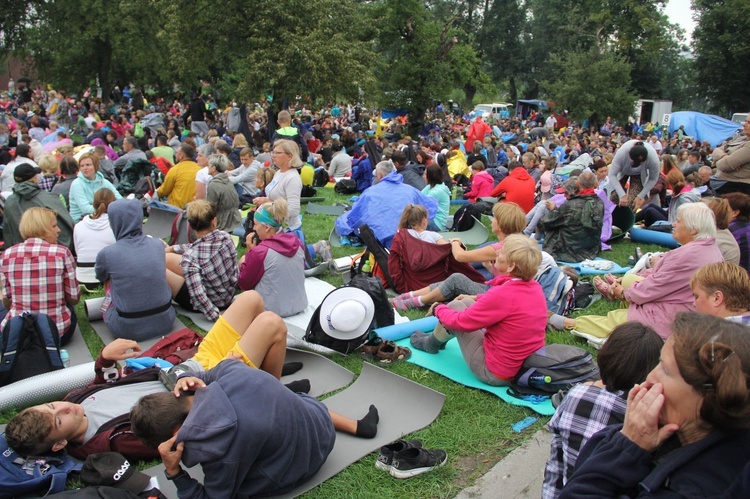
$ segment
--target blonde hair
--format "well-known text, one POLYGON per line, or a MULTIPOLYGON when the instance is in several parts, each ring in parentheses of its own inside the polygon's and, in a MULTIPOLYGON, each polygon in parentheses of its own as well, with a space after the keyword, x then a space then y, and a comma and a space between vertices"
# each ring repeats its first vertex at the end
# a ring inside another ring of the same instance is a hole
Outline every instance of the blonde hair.
POLYGON ((745 269, 734 263, 724 261, 717 263, 708 264, 697 270, 690 280, 690 286, 693 291, 698 287, 710 294, 720 290, 723 294, 725 307, 731 311, 743 311, 750 310, 750 276, 745 269))
POLYGON ((278 147, 284 152, 291 155, 291 167, 298 168, 304 164, 300 158, 300 150, 298 145, 294 141, 285 139, 281 139, 274 142, 273 146, 274 148, 278 147))
POLYGON ((42 173, 46 175, 57 174, 59 170, 59 161, 56 156, 49 154, 44 154, 38 161, 38 165, 42 171, 42 173))
POLYGON ((266 203, 261 206, 278 224, 283 225, 288 215, 288 204, 286 200, 282 198, 280 198, 270 202, 266 203))
POLYGON ((233 137, 232 147, 235 148, 248 147, 248 143, 246 138, 245 137, 242 133, 238 133, 233 137))
POLYGON ((52 224, 56 221, 57 214, 54 210, 43 207, 33 207, 26 210, 22 216, 19 225, 19 231, 24 240, 35 237, 40 238, 44 238, 49 234, 52 224))
POLYGON ((520 234, 514 234, 507 237, 500 251, 503 252, 508 265, 515 265, 509 274, 526 281, 532 280, 536 275, 538 266, 541 264, 542 258, 541 251, 536 240, 520 234))
POLYGON ((516 203, 508 202, 499 202, 494 205, 492 211, 498 227, 501 232, 506 235, 517 234, 523 231, 526 226, 526 221, 525 214, 521 208, 516 203))
POLYGON ((195 200, 187 204, 186 209, 188 222, 193 229, 197 231, 201 231, 210 227, 213 219, 216 218, 217 210, 216 206, 213 202, 203 199, 195 200))

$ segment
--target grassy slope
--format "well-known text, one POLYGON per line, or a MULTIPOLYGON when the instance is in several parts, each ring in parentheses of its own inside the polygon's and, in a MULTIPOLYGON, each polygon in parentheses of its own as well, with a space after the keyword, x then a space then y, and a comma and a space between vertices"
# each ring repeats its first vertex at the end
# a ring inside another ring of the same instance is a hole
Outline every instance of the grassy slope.
MULTIPOLYGON (((444 410, 431 426, 407 437, 422 439, 426 448, 443 448, 449 455, 449 464, 438 471, 406 480, 397 480, 373 467, 378 453, 369 455, 308 493, 306 497, 336 498, 347 497, 382 497, 390 495, 399 497, 453 497, 460 490, 469 485, 549 420, 528 409, 506 404, 495 396, 457 384, 441 376, 406 362, 393 367, 393 372, 446 394, 444 410), (539 417, 539 421, 519 434, 511 430, 511 425, 528 416, 539 417)), ((335 218, 323 215, 305 215, 303 206, 303 226, 308 242, 327 239, 335 218)), ((103 344, 87 323, 82 302, 77 309, 80 327, 92 354, 96 357, 103 344)), ((602 255, 624 266, 636 246, 627 240, 615 244, 614 249, 602 255)), ((547 342, 573 344, 588 348, 584 342, 565 332, 548 332, 547 342)), ((360 372, 363 362, 355 353, 345 357, 337 356, 332 359, 356 374, 360 372)), ((586 313, 604 314, 615 307, 612 303, 601 300, 592 306, 586 313)), ((320 196, 325 196, 326 204, 347 199, 334 193, 332 188, 317 189, 320 196)), ((358 248, 333 248, 334 257, 349 255, 362 250, 358 248)), ((340 275, 324 275, 323 279, 336 286, 343 284, 340 275)), ((416 310, 405 314, 412 319, 424 316, 424 311, 416 310)), ((16 411, 0 412, 0 421, 7 421, 16 411)), ((659 247, 643 245, 643 251, 656 251, 659 247)), ((183 317, 184 322, 193 325, 183 317)))

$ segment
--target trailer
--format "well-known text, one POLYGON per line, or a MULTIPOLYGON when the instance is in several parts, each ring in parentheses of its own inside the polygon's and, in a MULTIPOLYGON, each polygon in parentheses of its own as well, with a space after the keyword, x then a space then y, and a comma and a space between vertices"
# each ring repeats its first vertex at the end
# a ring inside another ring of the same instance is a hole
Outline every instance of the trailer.
POLYGON ((635 121, 639 126, 647 123, 662 124, 668 124, 669 115, 671 114, 672 106, 672 101, 667 100, 645 99, 639 99, 637 102, 635 121), (667 121, 664 120, 665 115, 667 115, 667 121))

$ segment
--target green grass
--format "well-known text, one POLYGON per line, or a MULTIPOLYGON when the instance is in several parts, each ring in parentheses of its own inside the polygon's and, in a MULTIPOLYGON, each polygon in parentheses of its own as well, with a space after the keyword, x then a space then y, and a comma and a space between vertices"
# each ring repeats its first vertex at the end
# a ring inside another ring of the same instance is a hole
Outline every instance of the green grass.
MULTIPOLYGON (((395 373, 446 394, 445 405, 439 417, 431 426, 406 437, 421 439, 427 448, 442 448, 448 452, 449 460, 446 466, 436 471, 407 480, 397 480, 373 467, 378 453, 371 454, 306 494, 309 498, 376 497, 454 497, 457 492, 471 484, 500 460, 548 422, 548 418, 540 416, 529 409, 507 404, 495 396, 457 384, 439 375, 409 363, 405 363, 391 368, 395 373), (538 421, 521 433, 515 433, 510 425, 529 416, 538 417, 538 421)), ((335 219, 331 216, 306 214, 303 204, 303 227, 308 243, 328 238, 335 219)), ((82 302, 77 309, 80 328, 92 354, 96 356, 103 345, 86 320, 82 302)), ((612 251, 603 253, 603 257, 625 266, 636 245, 626 240, 615 243, 612 251)), ((546 342, 572 344, 594 351, 582 340, 562 331, 549 331, 546 342)), ((335 356, 331 359, 358 375, 364 362, 354 353, 347 356, 335 356)), ((318 195, 325 197, 325 204, 346 201, 347 196, 336 195, 331 187, 318 189, 318 195)), ((586 310, 586 314, 605 314, 618 305, 601 300, 586 310)), ((356 254, 364 248, 343 247, 332 249, 334 257, 356 254)), ((336 286, 343 285, 342 276, 326 274, 320 278, 336 286)), ((405 313, 410 319, 424 317, 425 310, 413 310, 405 313)), ((0 421, 7 421, 16 411, 0 412, 0 421)), ((658 246, 641 245, 644 252, 661 250, 658 246)), ((180 317, 191 327, 198 329, 184 317, 180 317)), ((142 469, 154 463, 142 463, 142 469)), ((452 213, 458 208, 452 205, 452 213)))

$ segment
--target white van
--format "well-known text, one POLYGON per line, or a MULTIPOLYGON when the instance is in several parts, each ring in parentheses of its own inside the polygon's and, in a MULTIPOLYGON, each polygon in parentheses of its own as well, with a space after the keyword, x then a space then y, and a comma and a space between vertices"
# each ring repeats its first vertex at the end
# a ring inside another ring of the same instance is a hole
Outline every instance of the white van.
POLYGON ((472 117, 480 115, 486 120, 489 118, 501 119, 510 117, 510 109, 512 108, 512 104, 508 103, 495 103, 491 104, 478 104, 472 112, 472 117))
POLYGON ((731 121, 732 121, 743 124, 747 119, 749 113, 734 113, 732 116, 731 121))

